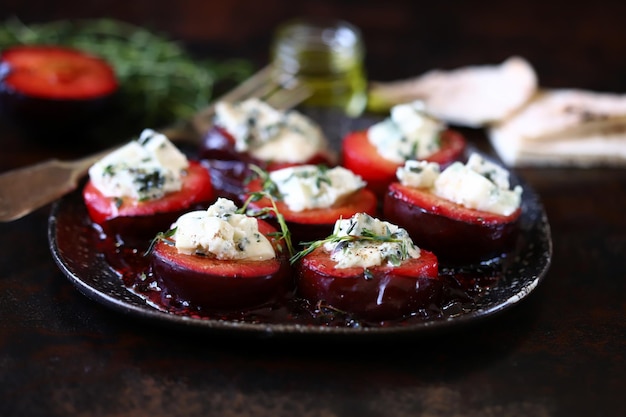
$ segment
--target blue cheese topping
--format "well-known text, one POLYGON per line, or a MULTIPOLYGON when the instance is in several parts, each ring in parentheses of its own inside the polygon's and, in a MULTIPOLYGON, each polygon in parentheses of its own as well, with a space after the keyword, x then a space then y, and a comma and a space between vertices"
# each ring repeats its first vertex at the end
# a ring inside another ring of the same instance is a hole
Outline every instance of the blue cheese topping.
POLYGON ((349 219, 340 219, 335 224, 333 234, 337 239, 324 243, 324 249, 328 251, 332 260, 336 263, 335 268, 361 267, 366 268, 380 265, 397 266, 404 260, 420 257, 420 250, 413 242, 406 230, 388 222, 379 220, 364 213, 358 213, 349 219), (355 239, 339 239, 348 236, 359 237, 355 239))
POLYGON ((233 201, 224 198, 220 198, 206 210, 193 211, 185 214, 178 218, 174 225, 175 229, 174 237, 178 252, 191 255, 209 255, 221 260, 254 260, 259 261, 275 258, 276 254, 272 245, 269 241, 258 229, 258 223, 256 218, 237 213, 237 207, 233 201))
POLYGON ((189 165, 187 157, 177 149, 167 137, 150 129, 144 129, 137 140, 131 142, 114 151, 95 163, 89 170, 89 177, 96 188, 105 196, 115 198, 129 197, 140 201, 158 199, 171 192, 179 191, 182 187, 183 178, 189 165))
POLYGON ((324 166, 308 165, 302 165, 282 169, 270 172, 269 176, 271 181, 276 185, 282 201, 293 211, 300 211, 317 208, 327 208, 343 201, 358 190, 364 187, 365 183, 362 178, 346 168, 340 167, 328 168, 324 166))
POLYGON ((400 182, 406 186, 429 189, 437 196, 472 209, 480 210, 507 216, 511 214, 519 208, 521 204, 522 187, 518 185, 511 189, 509 181, 509 172, 500 166, 484 158, 477 153, 473 153, 468 159, 467 163, 455 162, 439 173, 439 165, 422 161, 407 161, 404 166, 398 169, 396 175, 400 182))
POLYGON ((390 110, 390 117, 370 127, 367 132, 369 142, 375 146, 379 154, 387 160, 397 163, 402 163, 409 159, 424 159, 440 150, 440 135, 445 126, 442 122, 429 116, 425 112, 424 104, 420 101, 397 105, 390 110))
POLYGON ((294 110, 284 112, 276 109, 255 97, 238 103, 218 102, 216 106, 215 124, 225 129, 235 140, 235 149, 239 152, 248 152, 256 158, 266 161, 297 163, 305 162, 320 152, 326 152, 327 146, 327 140, 319 126, 306 116, 294 110))
POLYGON ((418 188, 432 188, 440 174, 440 167, 438 163, 423 161, 411 160, 407 160, 402 167, 399 167, 396 172, 396 176, 403 185, 418 188))

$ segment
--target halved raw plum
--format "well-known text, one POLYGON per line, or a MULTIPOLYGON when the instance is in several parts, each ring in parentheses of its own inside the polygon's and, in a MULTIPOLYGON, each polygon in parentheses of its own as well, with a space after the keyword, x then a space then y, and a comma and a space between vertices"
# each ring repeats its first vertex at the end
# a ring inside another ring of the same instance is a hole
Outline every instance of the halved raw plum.
POLYGON ((211 256, 179 253, 173 242, 163 239, 157 240, 151 252, 151 265, 158 281, 163 287, 165 294, 174 298, 174 303, 189 303, 193 307, 200 307, 206 310, 227 310, 252 308, 272 303, 279 300, 293 290, 293 280, 286 250, 278 248, 279 240, 273 237, 277 230, 262 219, 257 219, 259 231, 268 238, 274 247, 276 254, 275 258, 263 260, 221 260, 211 256))
POLYGON ((383 216, 387 221, 397 224, 407 230, 415 243, 419 246, 435 252, 440 260, 454 263, 479 261, 503 254, 511 249, 516 241, 521 207, 509 215, 502 215, 479 210, 471 209, 439 197, 426 189, 411 187, 395 182, 390 185, 384 199, 383 216))
POLYGON ((21 45, 6 49, 0 53, 0 110, 7 119, 19 125, 38 125, 43 131, 63 128, 83 126, 90 122, 105 108, 110 105, 119 85, 114 71, 110 64, 103 59, 78 49, 59 46, 35 45, 21 45))

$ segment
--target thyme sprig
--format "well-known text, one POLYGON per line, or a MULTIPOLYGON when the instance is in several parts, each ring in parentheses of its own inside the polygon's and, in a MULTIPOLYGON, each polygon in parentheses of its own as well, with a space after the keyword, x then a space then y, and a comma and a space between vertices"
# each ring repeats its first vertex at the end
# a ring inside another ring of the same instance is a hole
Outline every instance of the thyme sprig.
MULTIPOLYGON (((285 245, 286 245, 289 257, 293 256, 294 250, 291 237, 291 233, 286 223, 284 216, 281 214, 276 205, 275 200, 270 194, 264 191, 262 191, 253 193, 247 198, 242 207, 237 211, 240 213, 255 217, 263 218, 269 215, 275 216, 280 228, 280 231, 269 235, 276 238, 280 241, 284 241, 285 245), (271 207, 254 210, 249 209, 250 202, 259 200, 262 198, 268 198, 271 203, 271 207)), ((278 248, 282 250, 282 248, 279 244, 278 248)))
POLYGON ((163 232, 159 232, 151 241, 148 247, 144 253, 144 256, 148 256, 153 250, 157 242, 164 240, 165 241, 172 242, 171 238, 176 232, 176 227, 175 227, 163 232))
POLYGON ((399 256, 393 255, 388 255, 388 261, 395 266, 399 265, 402 260, 407 258, 408 252, 407 244, 406 240, 400 239, 387 228, 385 234, 378 234, 368 229, 363 229, 360 235, 349 235, 351 234, 341 235, 335 233, 322 240, 303 242, 305 248, 294 255, 290 259, 290 264, 294 264, 318 248, 328 243, 338 244, 340 248, 353 242, 366 241, 384 243, 399 243, 401 246, 401 252, 399 256))
MULTIPOLYGON (((270 235, 276 238, 280 241, 283 240, 287 248, 289 257, 294 255, 294 250, 290 230, 283 215, 278 208, 276 204, 276 200, 280 194, 276 185, 270 178, 268 173, 256 165, 251 164, 250 167, 254 174, 261 178, 263 184, 261 191, 253 192, 248 196, 240 209, 238 209, 238 213, 261 218, 266 218, 270 216, 276 219, 281 230, 270 235), (258 201, 266 197, 271 202, 271 207, 267 207, 253 210, 249 208, 250 203, 258 201)), ((279 249, 283 248, 279 244, 279 249)), ((252 180, 249 177, 247 181, 252 180)))
MULTIPOLYGON (((327 172, 331 169, 329 166, 322 164, 317 164, 312 172, 305 171, 299 172, 294 172, 285 180, 288 181, 294 178, 302 178, 304 179, 314 177, 315 179, 315 186, 320 190, 325 183, 328 187, 332 187, 332 181, 327 172)), ((280 191, 278 186, 271 178, 268 172, 253 164, 248 167, 253 171, 253 175, 245 179, 247 183, 258 177, 261 181, 261 188, 271 194, 275 198, 279 200, 284 199, 284 195, 280 191)))
MULTIPOLYGON (((245 179, 246 185, 256 178, 261 179, 261 188, 265 193, 269 194, 272 198, 276 199, 281 200, 283 197, 279 190, 277 185, 271 178, 268 172, 264 170, 258 166, 254 164, 249 164, 249 169, 253 172, 252 175, 245 179)), ((258 201, 261 197, 260 197, 252 201, 258 201)))

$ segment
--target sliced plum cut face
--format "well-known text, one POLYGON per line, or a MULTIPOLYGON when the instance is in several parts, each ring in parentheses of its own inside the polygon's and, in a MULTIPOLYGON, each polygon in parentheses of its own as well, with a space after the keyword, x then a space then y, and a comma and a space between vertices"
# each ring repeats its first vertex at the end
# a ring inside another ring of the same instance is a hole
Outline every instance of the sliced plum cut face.
POLYGON ((112 94, 119 86, 113 69, 107 62, 100 58, 76 49, 54 46, 20 46, 7 49, 0 56, 0 73, 3 89, 10 90, 25 96, 47 99, 68 100, 76 100, 95 99, 112 94))
POLYGON ((84 136, 86 130, 98 125, 105 112, 114 109, 119 88, 117 77, 111 65, 101 58, 77 49, 55 46, 31 45, 22 45, 5 49, 0 55, 0 115, 9 122, 23 130, 27 136, 49 140, 53 140, 58 144, 73 143, 67 136, 84 136))

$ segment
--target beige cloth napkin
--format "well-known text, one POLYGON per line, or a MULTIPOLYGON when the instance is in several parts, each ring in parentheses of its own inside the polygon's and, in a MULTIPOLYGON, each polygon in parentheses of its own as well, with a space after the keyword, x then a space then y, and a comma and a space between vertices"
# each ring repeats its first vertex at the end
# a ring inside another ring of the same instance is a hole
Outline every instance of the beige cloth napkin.
POLYGON ((495 150, 506 164, 512 166, 573 166, 584 167, 604 165, 609 166, 626 165, 626 95, 595 92, 577 89, 544 89, 537 92, 534 98, 514 115, 493 125, 488 128, 488 136, 495 150))
POLYGON ((503 162, 510 166, 626 166, 626 94, 602 93, 579 89, 544 89, 539 86, 537 76, 532 66, 523 58, 514 56, 497 65, 468 66, 450 70, 433 70, 412 79, 385 83, 373 83, 370 92, 375 98, 391 105, 416 100, 423 101, 429 113, 449 124, 475 128, 484 128, 491 143, 503 162))
POLYGON ((429 114, 451 124, 472 127, 480 127, 488 123, 502 119, 512 113, 532 97, 537 87, 537 79, 534 69, 524 58, 514 56, 497 65, 477 65, 448 70, 437 69, 429 71, 415 78, 384 83, 380 82, 371 82, 369 97, 388 106, 418 100, 423 101, 429 114))

